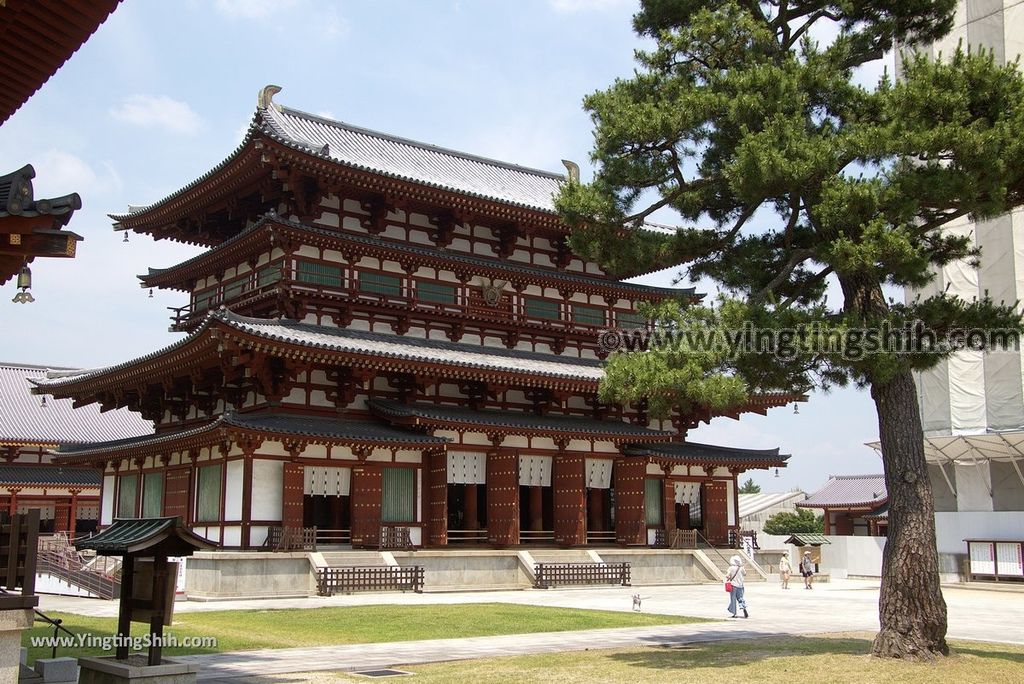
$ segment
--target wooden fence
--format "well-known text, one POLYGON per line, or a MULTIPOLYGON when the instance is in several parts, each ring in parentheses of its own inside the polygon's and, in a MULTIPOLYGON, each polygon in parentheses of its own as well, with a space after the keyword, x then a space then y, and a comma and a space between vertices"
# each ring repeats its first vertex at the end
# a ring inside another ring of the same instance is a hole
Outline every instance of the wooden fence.
POLYGON ((630 573, 631 565, 627 562, 619 563, 535 563, 535 587, 545 589, 556 586, 577 585, 619 584, 623 586, 630 586, 630 573))
POLYGON ((26 514, 16 514, 7 519, 0 520, 0 584, 5 592, 0 597, 0 609, 22 609, 35 607, 39 602, 35 594, 36 567, 40 510, 31 508, 26 514))

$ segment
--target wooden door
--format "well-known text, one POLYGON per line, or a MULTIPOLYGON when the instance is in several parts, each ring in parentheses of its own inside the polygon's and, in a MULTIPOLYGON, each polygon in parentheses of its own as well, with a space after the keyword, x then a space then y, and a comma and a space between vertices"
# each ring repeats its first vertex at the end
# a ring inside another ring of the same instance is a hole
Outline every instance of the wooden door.
POLYGON ((704 509, 703 516, 704 520, 705 536, 710 543, 717 545, 728 543, 728 506, 727 483, 723 481, 706 481, 704 485, 704 509))
POLYGON ((448 490, 447 475, 447 463, 448 455, 444 452, 436 452, 431 454, 424 454, 428 459, 427 517, 429 544, 437 546, 447 545, 448 490))
POLYGON ((585 458, 583 454, 561 454, 554 457, 552 465, 552 480, 554 512, 554 541, 558 544, 569 546, 586 544, 586 479, 585 458))
POLYGON ((304 526, 304 465, 295 463, 285 463, 283 467, 282 490, 282 526, 287 527, 300 528, 304 526))
POLYGON ((351 483, 351 535, 353 547, 371 548, 379 546, 380 538, 382 490, 382 472, 380 468, 363 465, 352 468, 351 483))
POLYGON ((488 539, 490 543, 503 546, 519 544, 519 458, 517 452, 510 450, 489 451, 486 458, 487 516, 488 539))
POLYGON ((616 459, 614 466, 615 526, 617 543, 627 545, 646 545, 645 498, 646 458, 627 458, 616 459))

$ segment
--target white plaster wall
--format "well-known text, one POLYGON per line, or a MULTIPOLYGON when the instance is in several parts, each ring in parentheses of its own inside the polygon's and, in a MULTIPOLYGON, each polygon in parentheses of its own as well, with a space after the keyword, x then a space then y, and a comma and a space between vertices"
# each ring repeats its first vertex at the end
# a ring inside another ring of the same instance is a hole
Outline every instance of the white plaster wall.
POLYGON ((251 507, 251 520, 282 520, 283 468, 283 461, 253 460, 253 487, 251 507))
POLYGON ((226 526, 223 531, 223 545, 230 547, 241 547, 241 533, 242 531, 240 526, 226 526))
MULTIPOLYGON (((886 543, 886 537, 850 536, 840 536, 830 535, 826 537, 831 543, 821 547, 819 568, 820 572, 828 574, 832 577, 840 579, 853 576, 880 577, 883 551, 886 543)), ((759 535, 759 543, 764 546, 760 539, 759 535)))
POLYGON ((993 511, 990 483, 992 479, 988 462, 982 462, 977 465, 955 465, 955 478, 957 494, 957 505, 959 511, 993 511))
POLYGON ((112 523, 113 519, 115 484, 115 476, 108 475, 103 477, 101 500, 101 510, 100 525, 108 525, 112 523))
POLYGON ((237 521, 242 519, 242 498, 244 483, 244 464, 240 459, 226 463, 225 492, 225 521, 237 521))
POLYGON ((966 554, 967 546, 963 539, 1024 540, 1024 511, 990 511, 964 512, 941 512, 935 514, 936 524, 937 548, 940 554, 966 554))

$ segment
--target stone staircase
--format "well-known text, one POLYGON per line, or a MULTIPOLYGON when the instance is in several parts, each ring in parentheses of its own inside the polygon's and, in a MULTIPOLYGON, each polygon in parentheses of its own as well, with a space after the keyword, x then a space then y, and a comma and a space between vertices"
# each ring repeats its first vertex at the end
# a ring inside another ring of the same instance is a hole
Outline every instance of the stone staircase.
POLYGON ((723 579, 729 569, 729 560, 733 555, 737 555, 744 559, 744 566, 747 570, 744 581, 751 582, 767 581, 768 576, 760 566, 753 564, 750 558, 741 550, 722 548, 704 547, 697 549, 718 571, 723 579))
POLYGON ((319 555, 323 561, 323 567, 384 567, 397 564, 393 561, 389 563, 385 556, 392 556, 388 553, 376 551, 327 551, 312 555, 319 555))

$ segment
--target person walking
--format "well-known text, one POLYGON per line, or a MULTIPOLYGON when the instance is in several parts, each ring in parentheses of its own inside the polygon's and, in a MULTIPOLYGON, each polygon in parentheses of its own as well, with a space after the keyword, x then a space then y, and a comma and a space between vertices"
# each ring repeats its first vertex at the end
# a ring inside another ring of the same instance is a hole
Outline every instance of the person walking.
POLYGON ((745 587, 744 586, 745 570, 742 565, 742 559, 737 555, 733 555, 730 560, 730 566, 726 576, 726 584, 730 594, 730 601, 728 610, 732 618, 738 617, 737 613, 737 609, 742 609, 744 619, 749 617, 744 596, 745 587))
POLYGON ((806 589, 812 589, 814 570, 814 563, 811 557, 810 551, 805 551, 800 565, 802 577, 803 576, 806 589))
POLYGON ((788 583, 792 569, 788 554, 781 556, 779 563, 779 572, 782 589, 788 589, 788 583))

